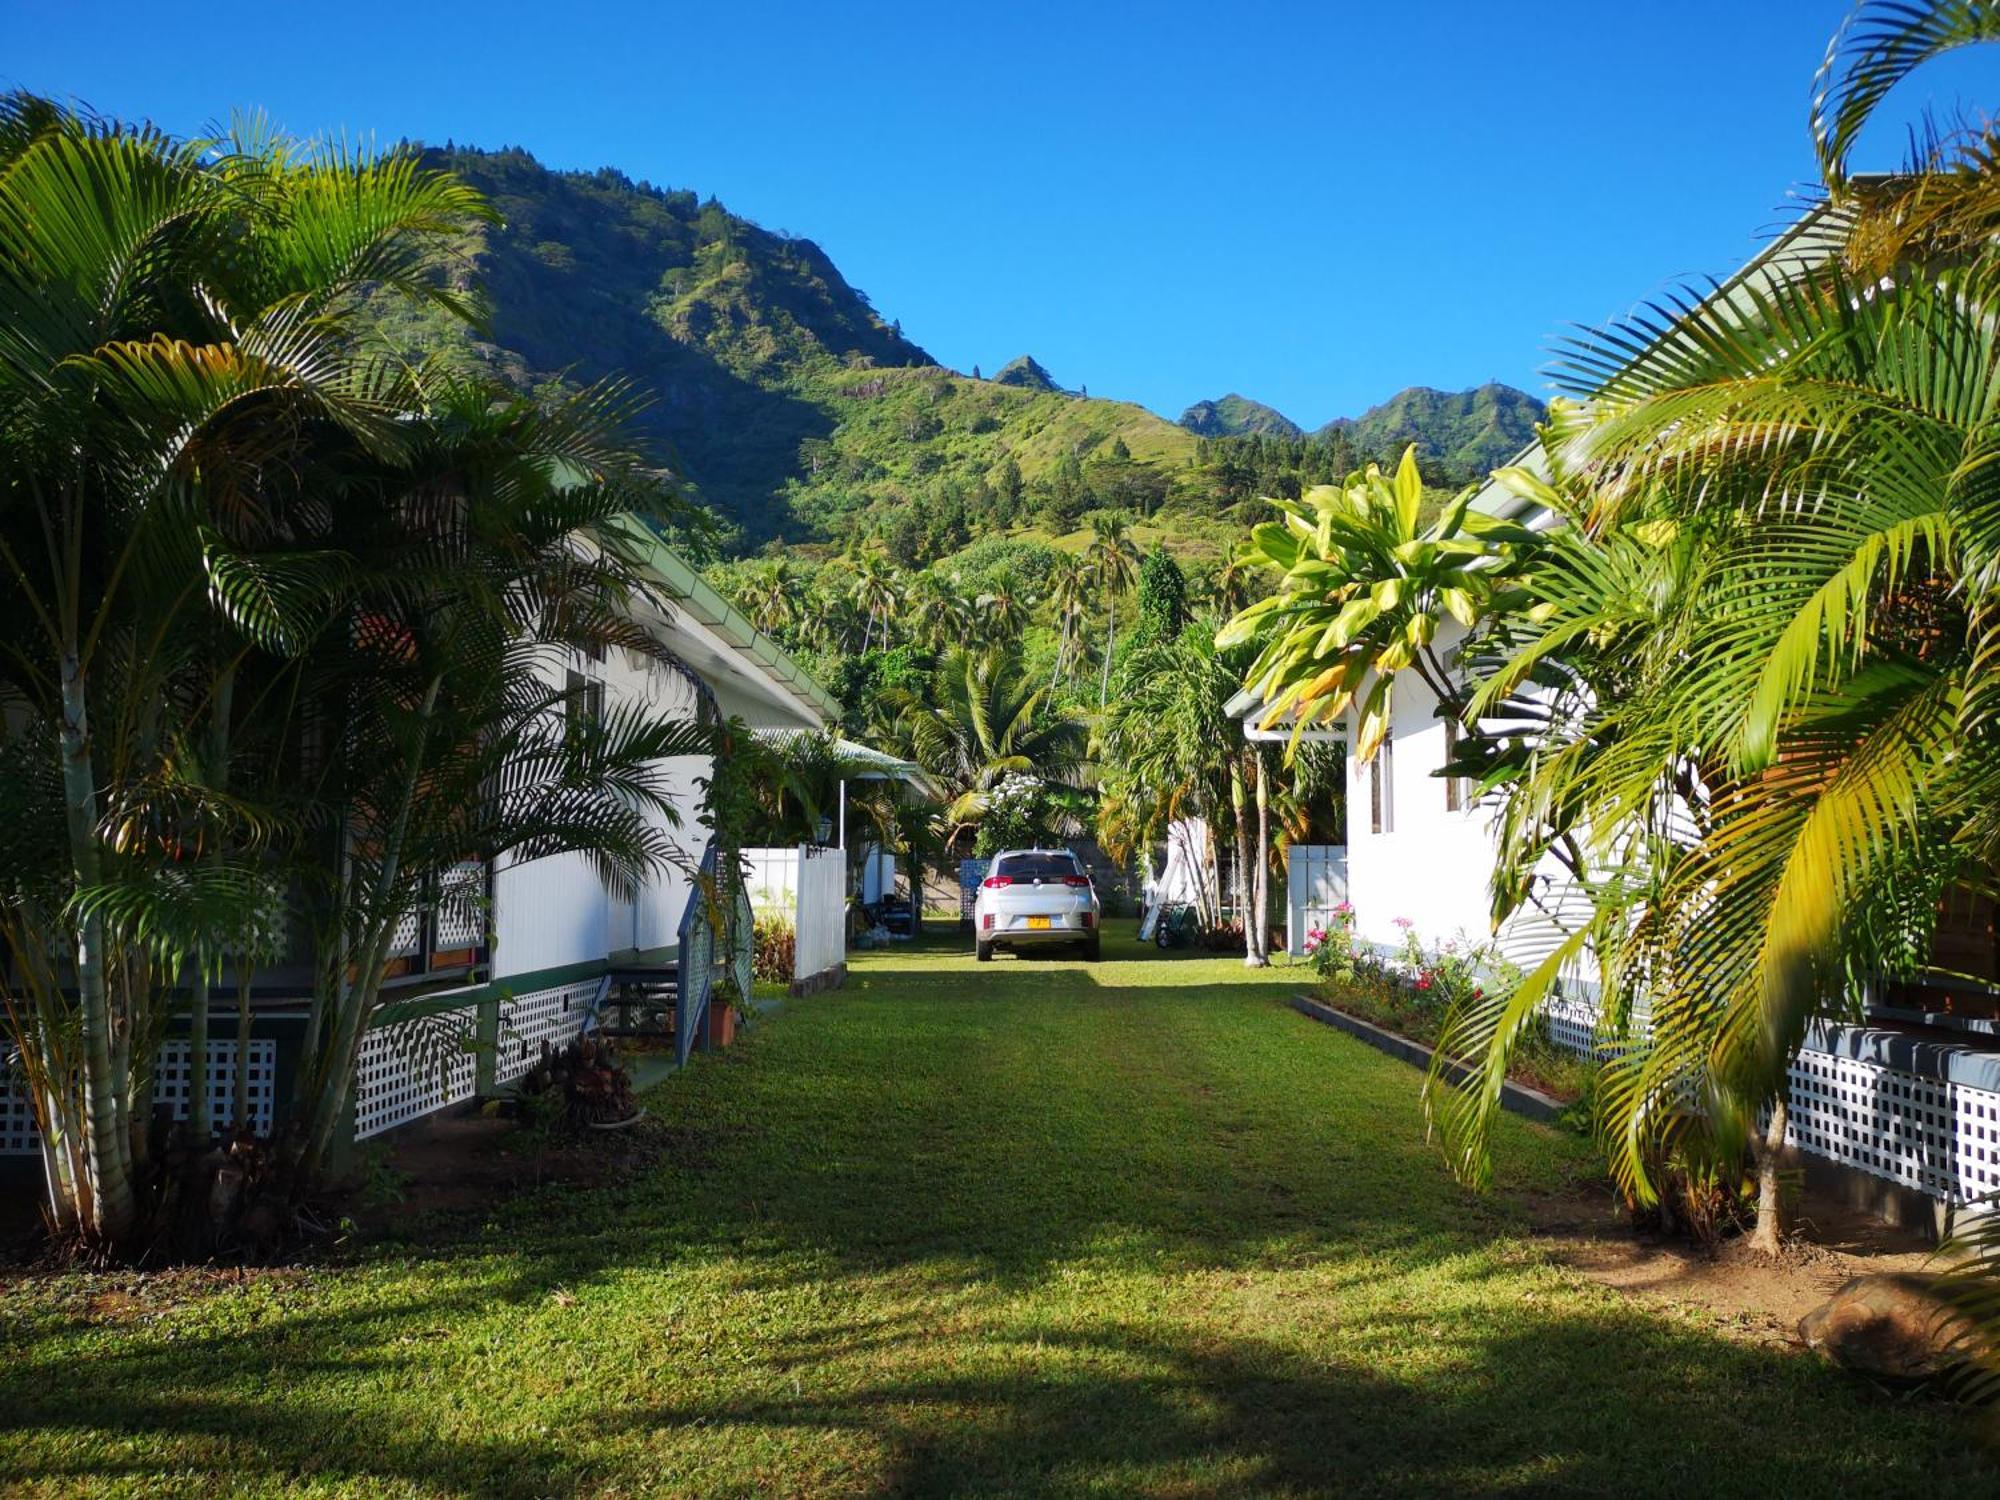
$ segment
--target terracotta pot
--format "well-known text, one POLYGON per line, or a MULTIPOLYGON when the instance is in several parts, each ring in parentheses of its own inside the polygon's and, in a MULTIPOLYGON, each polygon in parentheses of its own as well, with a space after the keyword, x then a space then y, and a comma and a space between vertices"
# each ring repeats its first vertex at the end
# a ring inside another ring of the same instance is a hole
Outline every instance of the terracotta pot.
POLYGON ((736 1024, 736 1013, 734 1005, 712 1000, 706 1012, 706 1043, 713 1047, 726 1047, 733 1043, 736 1024))

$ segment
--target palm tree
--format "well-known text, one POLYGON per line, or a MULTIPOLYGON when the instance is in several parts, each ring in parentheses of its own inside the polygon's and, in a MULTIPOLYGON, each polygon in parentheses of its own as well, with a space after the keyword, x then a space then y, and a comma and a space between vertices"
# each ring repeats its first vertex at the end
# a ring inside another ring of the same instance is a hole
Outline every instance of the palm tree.
POLYGON ((900 691, 889 696, 889 706, 902 715, 915 756, 951 796, 945 812, 952 844, 985 813, 987 795, 1007 776, 1022 774, 1039 776, 1056 789, 1073 789, 1084 762, 1089 738, 1080 722, 1052 709, 1046 689, 1029 686, 1019 654, 1003 647, 980 649, 955 648, 942 660, 927 693, 900 691))
POLYGON ((853 602, 866 621, 861 649, 864 656, 871 647, 878 622, 882 624, 885 641, 887 636, 887 622, 900 597, 899 579, 892 566, 876 554, 865 554, 858 562, 853 591, 853 602))
POLYGON ((1058 638, 1051 678, 1051 691, 1062 684, 1073 653, 1081 643, 1083 626, 1089 612, 1091 581, 1090 570, 1082 558, 1068 553, 1058 553, 1051 571, 1048 597, 1055 616, 1058 638))
MULTIPOLYGON (((1109 841, 1138 849, 1158 843, 1171 823, 1185 817, 1201 818, 1219 835, 1226 808, 1232 822, 1236 893, 1250 936, 1254 898, 1246 741, 1225 707, 1243 684, 1244 653, 1219 649, 1214 620, 1194 620, 1173 638, 1146 642, 1120 667, 1119 692, 1099 719, 1094 758, 1104 778, 1099 827, 1109 841)), ((1255 962, 1256 949, 1246 946, 1246 957, 1255 962)))
POLYGON ((913 634, 928 650, 937 651, 964 641, 970 626, 970 615, 963 597, 953 581, 948 582, 933 571, 924 571, 913 579, 905 601, 908 624, 913 634))
POLYGON ((152 963, 114 945, 105 890, 157 873, 157 860, 197 831, 149 822, 150 789, 179 784, 213 816, 233 816, 179 774, 181 686, 201 611, 218 606, 247 640, 289 649, 273 605, 322 595, 338 568, 272 548, 264 509, 308 452, 391 455, 403 444, 394 403, 358 363, 355 315, 361 294, 375 288, 465 308, 437 279, 452 246, 488 213, 472 191, 400 154, 377 158, 300 148, 265 137, 177 143, 15 94, 0 101, 0 490, 0 605, 15 626, 0 657, 14 795, 48 816, 8 827, 5 866, 17 878, 0 921, 15 954, 73 954, 70 989, 50 962, 26 960, 35 999, 21 1042, 47 1147, 52 1214, 60 1231, 115 1253, 139 1230, 137 1179, 150 1099, 150 1050, 171 976, 228 903, 212 897, 242 872, 190 865, 175 882, 176 934, 152 963))
POLYGON ((798 622, 799 586, 788 559, 777 559, 761 568, 746 581, 739 594, 739 603, 749 614, 752 624, 759 630, 769 634, 779 634, 798 622))
POLYGON ((987 591, 979 596, 976 602, 992 639, 1003 642, 1017 639, 1025 625, 1032 600, 1024 582, 1013 569, 1003 568, 995 572, 989 580, 987 591))
POLYGON ((1567 965, 1588 950, 1600 964, 1616 1048, 1597 1091, 1598 1128, 1621 1184, 1640 1202, 1658 1197, 1662 1162, 1694 1142, 1729 1158, 1746 1140, 1760 1165, 1758 1244, 1775 1250, 1786 1066, 1811 1018, 1852 1013, 1859 977, 1909 975, 1925 966, 1941 895, 1957 881, 1989 886, 2000 861, 2000 518, 1985 478, 1999 455, 1989 411, 2000 319, 2000 258, 1989 233, 2000 194, 2000 132, 1931 133, 1910 173, 1885 185, 1850 178, 1846 148, 1890 86, 1929 55, 2000 31, 1990 6, 1866 5, 1823 75, 1813 122, 1825 165, 1830 252, 1772 264, 1768 287, 1697 301, 1574 347, 1568 379, 1590 405, 1552 421, 1543 443, 1548 475, 1510 481, 1572 523, 1535 566, 1536 611, 1510 619, 1471 710, 1533 726, 1500 774, 1511 784, 1500 899, 1514 899, 1530 861, 1561 831, 1582 846, 1591 919, 1517 989, 1457 1014, 1439 1055, 1485 1058, 1465 1090, 1431 1079, 1428 1108, 1458 1170, 1482 1181, 1492 1103, 1510 1051, 1567 965))
POLYGON ((1090 524, 1091 536, 1084 555, 1094 584, 1103 595, 1106 613, 1106 646, 1100 686, 1100 709, 1107 700, 1112 660, 1115 649, 1115 627, 1117 603, 1137 583, 1140 566, 1139 552, 1130 535, 1128 517, 1118 512, 1099 512, 1092 515, 1090 524))

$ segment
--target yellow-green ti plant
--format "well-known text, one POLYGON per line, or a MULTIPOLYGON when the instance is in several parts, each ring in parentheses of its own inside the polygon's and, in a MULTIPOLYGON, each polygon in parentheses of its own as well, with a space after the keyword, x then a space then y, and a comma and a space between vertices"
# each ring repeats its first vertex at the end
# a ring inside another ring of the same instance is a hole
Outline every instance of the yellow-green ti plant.
POLYGON ((1298 500, 1271 500, 1281 518, 1255 526, 1242 558, 1279 576, 1276 591, 1233 616, 1216 640, 1220 648, 1253 641, 1261 647, 1245 682, 1264 701, 1263 725, 1291 722, 1296 740, 1309 727, 1338 720, 1352 709, 1357 717, 1354 753, 1371 760, 1390 730, 1392 682, 1403 671, 1414 671, 1449 713, 1462 714, 1465 696, 1437 642, 1447 617, 1470 631, 1487 618, 1528 604, 1520 585, 1538 540, 1530 529, 1471 509, 1472 488, 1455 497, 1428 526, 1421 521, 1423 490, 1413 446, 1406 450, 1392 479, 1373 463, 1340 484, 1310 487, 1298 500))

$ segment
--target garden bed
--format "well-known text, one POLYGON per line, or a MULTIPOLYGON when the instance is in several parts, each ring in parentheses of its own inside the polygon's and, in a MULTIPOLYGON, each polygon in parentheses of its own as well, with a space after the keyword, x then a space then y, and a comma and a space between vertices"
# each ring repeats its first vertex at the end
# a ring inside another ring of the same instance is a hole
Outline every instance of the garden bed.
MULTIPOLYGON (((1395 981, 1357 977, 1323 980, 1312 997, 1318 1004, 1391 1033, 1419 1047, 1428 1056, 1440 1039, 1448 1007, 1442 1000, 1430 1000, 1395 981)), ((1516 1048, 1507 1074, 1510 1080, 1567 1105, 1580 1099, 1588 1092, 1594 1065, 1543 1036, 1530 1034, 1516 1048)))

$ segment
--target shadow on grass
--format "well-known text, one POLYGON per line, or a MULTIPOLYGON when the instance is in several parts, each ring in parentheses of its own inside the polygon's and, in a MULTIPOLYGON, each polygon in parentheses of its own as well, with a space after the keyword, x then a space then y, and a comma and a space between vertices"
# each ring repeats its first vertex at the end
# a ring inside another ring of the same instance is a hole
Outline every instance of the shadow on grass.
POLYGON ((971 965, 939 944, 859 967, 851 991, 791 1004, 777 1023, 648 1095, 671 1129, 705 1136, 692 1161, 594 1190, 527 1192, 473 1221, 423 1223, 255 1318, 84 1329, 59 1316, 0 1321, 0 1481, 82 1489, 225 1475, 248 1488, 385 1488, 481 1495, 830 1492, 917 1495, 1461 1493, 1814 1494, 1865 1483, 1871 1498, 1986 1482, 1941 1411, 1886 1412, 1812 1366, 1560 1286, 1508 1248, 1509 1209, 1453 1188, 1420 1137, 1406 1069, 1269 1005, 1263 990, 1169 984, 1186 960, 1140 967, 1138 953, 1106 953, 1159 988, 1108 986, 1084 964, 971 965), (550 1299, 581 1294, 594 1321, 563 1323, 550 1299))

